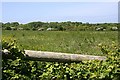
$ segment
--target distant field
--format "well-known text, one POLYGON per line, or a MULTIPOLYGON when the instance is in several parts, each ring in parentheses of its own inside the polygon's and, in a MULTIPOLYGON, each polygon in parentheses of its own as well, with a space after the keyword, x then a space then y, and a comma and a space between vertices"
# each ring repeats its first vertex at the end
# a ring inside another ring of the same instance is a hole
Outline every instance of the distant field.
POLYGON ((49 51, 64 52, 71 53, 84 54, 101 55, 102 55, 100 49, 100 47, 98 47, 98 44, 103 43, 101 44, 111 45, 113 41, 117 43, 118 37, 118 32, 116 31, 105 31, 107 32, 103 31, 4 31, 3 29, 2 37, 5 38, 9 37, 17 40, 18 44, 18 45, 22 45, 24 49, 37 50, 49 51))

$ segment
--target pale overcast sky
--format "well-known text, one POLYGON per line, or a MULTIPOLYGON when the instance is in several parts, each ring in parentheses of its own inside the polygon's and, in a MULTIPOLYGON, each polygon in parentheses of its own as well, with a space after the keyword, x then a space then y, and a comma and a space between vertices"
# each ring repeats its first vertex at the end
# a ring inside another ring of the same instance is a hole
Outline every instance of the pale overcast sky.
POLYGON ((73 21, 84 22, 95 23, 114 22, 118 22, 118 3, 116 2, 3 2, 2 5, 2 21, 5 22, 12 22, 17 21, 21 23, 26 23, 34 21, 43 21, 47 22, 54 21, 73 21))

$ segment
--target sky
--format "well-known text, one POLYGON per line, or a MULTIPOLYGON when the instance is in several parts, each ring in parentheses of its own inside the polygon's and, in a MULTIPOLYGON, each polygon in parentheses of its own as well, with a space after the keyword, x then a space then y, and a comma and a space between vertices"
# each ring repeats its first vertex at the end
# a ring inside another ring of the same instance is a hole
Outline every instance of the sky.
POLYGON ((2 22, 17 22, 15 21, 22 23, 26 23, 36 21, 50 22, 54 22, 73 21, 81 22, 98 23, 108 23, 113 22, 111 23, 118 22, 118 3, 116 2, 2 2, 2 22))
POLYGON ((3 2, 118 2, 120 0, 0 0, 3 2))

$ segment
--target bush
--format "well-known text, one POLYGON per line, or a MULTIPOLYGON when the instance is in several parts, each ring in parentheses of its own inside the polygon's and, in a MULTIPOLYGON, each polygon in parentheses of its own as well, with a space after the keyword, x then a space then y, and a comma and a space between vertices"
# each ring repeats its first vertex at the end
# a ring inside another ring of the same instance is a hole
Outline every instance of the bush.
POLYGON ((36 28, 32 28, 33 31, 38 30, 36 28))
POLYGON ((5 30, 12 30, 11 27, 6 27, 5 30))
POLYGON ((11 54, 14 58, 15 59, 10 58, 10 59, 4 57, 3 55, 2 66, 3 66, 2 69, 3 80, 13 80, 17 79, 24 80, 71 80, 69 79, 74 80, 119 80, 120 78, 120 49, 116 47, 113 43, 111 46, 107 46, 99 45, 103 54, 106 54, 107 59, 104 61, 92 60, 86 61, 82 61, 78 63, 65 63, 51 62, 47 62, 33 61, 25 60, 23 56, 24 56, 24 50, 19 50, 21 49, 17 46, 16 45, 15 41, 11 42, 8 43, 7 41, 3 40, 2 43, 2 50, 3 50, 7 49, 11 54))

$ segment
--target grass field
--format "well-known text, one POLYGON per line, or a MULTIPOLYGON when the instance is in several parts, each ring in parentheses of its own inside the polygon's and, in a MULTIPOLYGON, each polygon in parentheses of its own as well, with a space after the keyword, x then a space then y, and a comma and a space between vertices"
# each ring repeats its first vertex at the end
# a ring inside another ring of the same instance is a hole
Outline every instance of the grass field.
POLYGON ((113 41, 117 43, 118 39, 118 32, 116 31, 5 31, 3 30, 2 34, 2 38, 6 38, 10 37, 8 38, 16 39, 18 44, 18 45, 22 45, 22 46, 24 49, 35 50, 49 51, 62 52, 73 53, 82 54, 86 54, 99 55, 104 55, 102 54, 101 54, 100 47, 99 48, 98 44, 111 45, 113 41))

